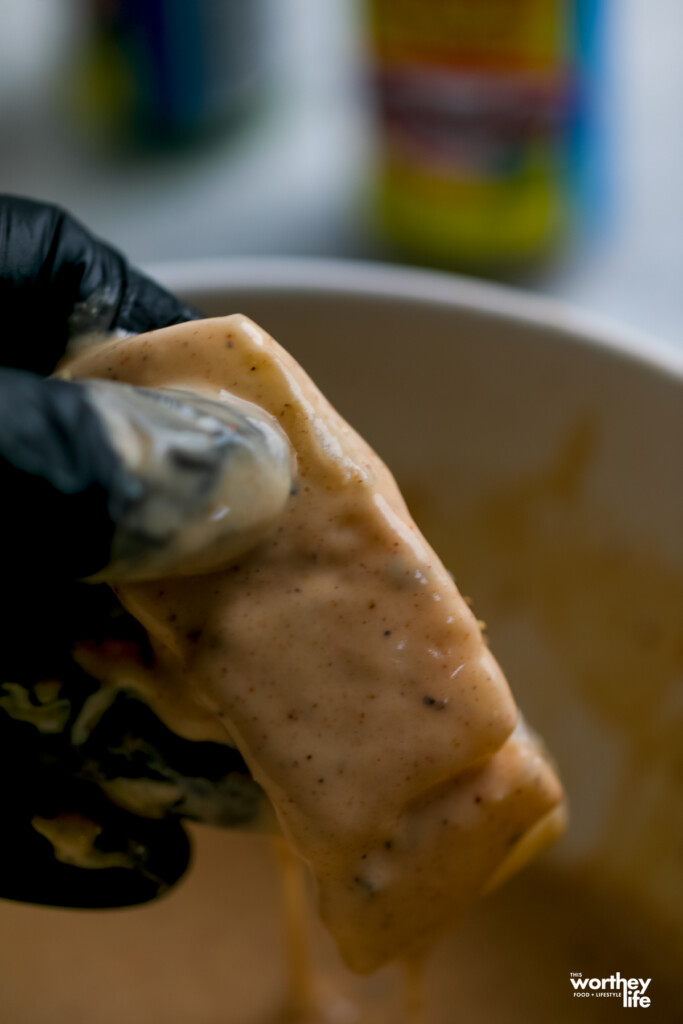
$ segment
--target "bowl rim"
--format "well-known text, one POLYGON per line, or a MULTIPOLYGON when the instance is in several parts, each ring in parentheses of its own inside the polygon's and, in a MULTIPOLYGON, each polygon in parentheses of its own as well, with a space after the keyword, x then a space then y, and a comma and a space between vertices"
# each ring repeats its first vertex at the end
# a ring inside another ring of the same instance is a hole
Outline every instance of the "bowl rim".
POLYGON ((683 383, 683 347, 663 341, 611 319, 516 287, 479 280, 448 272, 366 261, 320 258, 247 256, 161 261, 146 265, 143 270, 171 291, 182 296, 220 293, 228 287, 258 294, 360 296, 452 308, 490 320, 544 328, 561 340, 605 351, 683 383))

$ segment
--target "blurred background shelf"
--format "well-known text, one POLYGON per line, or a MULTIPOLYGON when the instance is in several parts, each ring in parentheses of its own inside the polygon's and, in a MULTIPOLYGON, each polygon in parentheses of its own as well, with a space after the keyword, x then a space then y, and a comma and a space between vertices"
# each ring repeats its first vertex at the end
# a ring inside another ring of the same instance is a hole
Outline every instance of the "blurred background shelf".
MULTIPOLYGON (((57 201, 139 263, 234 255, 319 256, 382 260, 394 255, 371 225, 368 183, 372 152, 372 134, 363 94, 356 5, 349 0, 268 0, 270 27, 263 94, 248 121, 231 132, 189 148, 134 155, 108 152, 89 142, 71 118, 65 84, 83 32, 76 4, 61 0, 0 0, 0 190, 57 201)), ((683 4, 678 0, 613 0, 610 6, 608 118, 610 193, 607 216, 555 265, 523 281, 524 286, 625 323, 662 340, 683 345, 683 69, 679 53, 683 33, 683 4)))

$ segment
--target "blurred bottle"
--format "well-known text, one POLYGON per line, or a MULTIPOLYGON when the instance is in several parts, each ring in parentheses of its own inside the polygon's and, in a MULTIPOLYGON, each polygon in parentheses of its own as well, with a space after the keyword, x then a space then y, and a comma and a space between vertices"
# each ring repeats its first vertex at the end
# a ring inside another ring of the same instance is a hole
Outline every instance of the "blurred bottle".
POLYGON ((589 206, 595 205, 599 177, 598 102, 602 73, 603 0, 368 0, 372 67, 378 126, 380 215, 386 234, 409 258, 489 274, 506 274, 537 265, 561 247, 589 206))
POLYGON ((84 29, 85 50, 78 76, 77 102, 83 122, 100 139, 154 146, 190 142, 235 121, 249 111, 261 88, 265 61, 263 0, 82 0, 86 25, 84 29))

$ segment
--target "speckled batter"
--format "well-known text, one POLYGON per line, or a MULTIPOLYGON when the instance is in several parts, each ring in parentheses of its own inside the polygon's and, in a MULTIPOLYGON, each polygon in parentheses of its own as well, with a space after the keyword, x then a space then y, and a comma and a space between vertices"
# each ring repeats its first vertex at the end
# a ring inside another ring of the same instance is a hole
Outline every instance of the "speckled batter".
POLYGON ((121 586, 118 596, 150 633, 159 659, 155 676, 141 683, 159 716, 184 735, 231 738, 270 798, 285 834, 316 875, 321 913, 348 964, 361 972, 425 947, 469 903, 561 830, 561 787, 537 743, 519 724, 515 702, 470 610, 438 558, 415 527, 390 472, 366 443, 340 418, 293 359, 248 318, 236 315, 177 326, 87 350, 67 367, 71 376, 102 377, 152 387, 181 387, 218 398, 223 391, 256 404, 278 419, 296 454, 299 484, 272 536, 238 562, 208 575, 121 586))

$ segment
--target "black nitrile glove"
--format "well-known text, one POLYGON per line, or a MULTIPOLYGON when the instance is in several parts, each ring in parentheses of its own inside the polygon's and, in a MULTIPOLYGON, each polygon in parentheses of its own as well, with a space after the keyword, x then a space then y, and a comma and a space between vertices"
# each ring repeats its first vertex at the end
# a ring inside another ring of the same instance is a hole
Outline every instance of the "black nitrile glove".
POLYGON ((252 455, 260 443, 259 424, 229 422, 193 405, 193 396, 155 393, 105 382, 81 383, 47 379, 73 336, 94 333, 138 333, 200 316, 126 263, 123 257, 54 206, 0 196, 0 366, 0 427, 0 539, 5 589, 0 676, 0 766, 3 782, 0 896, 32 902, 79 907, 119 906, 151 900, 177 881, 188 865, 189 844, 179 819, 187 817, 229 827, 253 821, 263 798, 238 752, 222 744, 187 741, 171 733, 132 691, 105 689, 73 659, 78 645, 126 651, 126 657, 153 667, 153 655, 144 631, 122 608, 107 585, 79 582, 95 572, 111 578, 149 574, 157 566, 158 552, 176 540, 184 520, 215 492, 233 449, 252 455), (160 498, 144 467, 128 465, 116 447, 117 416, 161 440, 162 457, 171 461, 181 452, 184 472, 162 496, 173 504, 173 533, 159 533, 145 500, 160 498), (143 782, 148 801, 142 814, 136 794, 143 782))
POLYGON ((23 562, 28 548, 32 560, 43 574, 53 568, 76 579, 94 573, 108 561, 115 523, 109 509, 112 492, 118 505, 125 500, 126 480, 101 424, 80 386, 60 381, 43 382, 34 375, 49 375, 64 354, 68 342, 80 334, 120 332, 134 334, 201 317, 199 312, 183 304, 151 280, 132 269, 118 252, 97 239, 58 207, 11 196, 0 196, 0 367, 13 368, 0 371, 0 486, 5 556, 23 562), (26 545, 21 543, 21 529, 37 515, 41 522, 26 545))
POLYGON ((131 268, 121 254, 92 235, 74 219, 55 206, 17 197, 0 195, 0 308, 2 312, 2 365, 46 375, 52 372, 71 337, 95 332, 106 334, 114 331, 135 334, 201 317, 201 313, 178 300, 153 281, 131 268))

